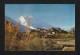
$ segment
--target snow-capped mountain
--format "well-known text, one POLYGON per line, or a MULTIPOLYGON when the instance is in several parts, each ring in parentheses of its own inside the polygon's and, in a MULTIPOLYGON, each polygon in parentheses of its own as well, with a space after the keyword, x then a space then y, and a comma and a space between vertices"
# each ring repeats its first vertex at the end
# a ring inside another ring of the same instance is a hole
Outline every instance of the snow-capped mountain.
MULTIPOLYGON (((22 31, 26 31, 26 26, 25 26, 21 23, 20 22, 17 22, 11 18, 7 16, 5 16, 5 19, 10 22, 12 22, 12 23, 14 26, 18 23, 20 24, 19 30, 22 31)), ((32 29, 37 29, 31 26, 29 27, 32 29)))
MULTIPOLYGON (((28 27, 28 25, 24 17, 22 16, 21 15, 19 19, 21 24, 26 27, 27 25, 28 27)), ((29 27, 32 29, 37 29, 31 26, 29 27)))
MULTIPOLYGON (((32 17, 30 20, 30 25, 36 28, 49 29, 52 27, 51 25, 46 22, 45 23, 42 19, 41 21, 40 18, 38 18, 32 17)), ((27 20, 28 20, 27 17, 23 17, 27 20)))
MULTIPOLYGON (((31 18, 30 21, 30 28, 33 29, 41 28, 42 29, 49 29, 53 26, 51 26, 45 22, 41 20, 35 18, 31 18)), ((15 25, 18 23, 20 24, 20 28, 18 28, 22 31, 26 31, 27 22, 27 20, 28 22, 27 17, 19 16, 21 17, 16 20, 13 20, 13 19, 7 16, 5 16, 5 19, 8 21, 12 22, 14 26, 15 25)))

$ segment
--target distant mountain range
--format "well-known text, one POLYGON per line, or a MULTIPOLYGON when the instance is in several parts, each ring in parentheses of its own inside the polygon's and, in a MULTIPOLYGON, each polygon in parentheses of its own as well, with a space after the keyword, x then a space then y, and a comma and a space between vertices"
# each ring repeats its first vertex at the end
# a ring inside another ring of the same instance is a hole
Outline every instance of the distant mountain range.
POLYGON ((15 24, 19 23, 9 17, 7 16, 5 16, 5 19, 10 22, 12 22, 13 25, 17 25, 15 24))
MULTIPOLYGON (((32 19, 30 21, 30 26, 31 24, 30 28, 33 29, 39 28, 46 29, 50 28, 50 25, 45 23, 45 22, 38 20, 34 19, 36 20, 32 19)), ((26 25, 23 25, 28 23, 26 22, 22 24, 22 23, 19 19, 22 17, 23 18, 27 21, 27 19, 25 19, 26 17, 25 18, 22 16, 20 16, 20 17, 17 21, 12 19, 11 17, 7 16, 5 16, 5 19, 10 22, 13 22, 11 23, 15 26, 18 22, 20 25, 20 26, 19 30, 24 31, 26 31, 26 25)))
MULTIPOLYGON (((28 26, 26 19, 22 16, 20 16, 19 21, 19 23, 26 27, 27 26, 28 26)), ((35 28, 34 27, 30 25, 31 30, 32 29, 37 29, 35 28)))
MULTIPOLYGON (((44 29, 48 29, 52 28, 52 26, 43 21, 36 19, 31 18, 30 21, 30 28, 33 29, 41 28, 44 29)), ((24 31, 26 31, 27 19, 26 17, 20 16, 20 17, 17 21, 12 19, 11 17, 5 16, 5 19, 10 22, 13 22, 11 23, 15 26, 18 22, 20 25, 20 26, 19 30, 24 31), (20 19, 21 19, 21 20, 20 21, 20 19), (25 21, 25 22, 24 23, 24 21, 25 21)), ((69 30, 67 32, 75 33, 75 28, 74 27, 69 30)), ((57 30, 59 28, 53 27, 54 28, 57 30)))
MULTIPOLYGON (((5 16, 5 19, 10 22, 13 22, 11 23, 15 26, 18 22, 17 22, 9 17, 7 16, 5 16)), ((26 31, 26 27, 20 24, 20 26, 19 30, 24 31, 26 31)))
MULTIPOLYGON (((37 28, 48 29, 52 27, 51 25, 41 20, 35 18, 31 18, 30 21, 30 25, 35 28, 37 28)), ((28 21, 27 17, 24 17, 25 20, 28 21)), ((23 16, 22 15, 22 17, 23 17, 23 16)))

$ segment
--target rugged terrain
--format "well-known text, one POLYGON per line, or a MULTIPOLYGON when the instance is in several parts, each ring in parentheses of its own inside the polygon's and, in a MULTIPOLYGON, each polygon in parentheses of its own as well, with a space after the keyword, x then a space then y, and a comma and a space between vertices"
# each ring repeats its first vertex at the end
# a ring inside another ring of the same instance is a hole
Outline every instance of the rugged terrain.
POLYGON ((74 33, 71 33, 63 30, 59 28, 53 28, 46 30, 47 29, 43 29, 37 28, 39 29, 33 30, 31 29, 29 34, 28 34, 25 32, 19 30, 20 25, 18 23, 15 25, 11 24, 13 23, 6 20, 5 21, 5 50, 8 51, 75 51, 75 37, 74 33))

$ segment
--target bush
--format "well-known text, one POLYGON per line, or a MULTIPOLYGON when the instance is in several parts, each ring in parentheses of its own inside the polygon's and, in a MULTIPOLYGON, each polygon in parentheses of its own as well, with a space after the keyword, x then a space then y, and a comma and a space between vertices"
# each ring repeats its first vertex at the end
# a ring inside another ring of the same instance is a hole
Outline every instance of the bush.
POLYGON ((63 45, 61 44, 53 44, 53 48, 63 48, 63 45))
POLYGON ((51 41, 51 39, 47 39, 45 43, 46 43, 46 47, 45 45, 46 49, 52 50, 51 49, 53 48, 53 44, 54 44, 58 43, 56 41, 52 39, 51 41))
POLYGON ((31 50, 32 52, 32 50, 36 51, 39 50, 43 50, 42 47, 43 49, 43 44, 41 40, 39 39, 41 38, 35 37, 33 39, 28 41, 28 43, 27 47, 29 51, 31 50))
POLYGON ((65 34, 66 37, 74 39, 72 38, 74 38, 74 34, 73 34, 67 33, 69 34, 65 34))

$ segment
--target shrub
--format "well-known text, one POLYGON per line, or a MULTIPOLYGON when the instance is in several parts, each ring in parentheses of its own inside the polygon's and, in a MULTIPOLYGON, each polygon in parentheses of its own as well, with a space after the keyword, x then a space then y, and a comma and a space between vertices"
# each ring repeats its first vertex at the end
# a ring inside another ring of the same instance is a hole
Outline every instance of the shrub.
POLYGON ((28 50, 35 50, 33 51, 42 50, 43 44, 42 46, 42 41, 39 39, 41 38, 35 37, 30 41, 28 43, 28 47, 26 47, 30 49, 28 50))

